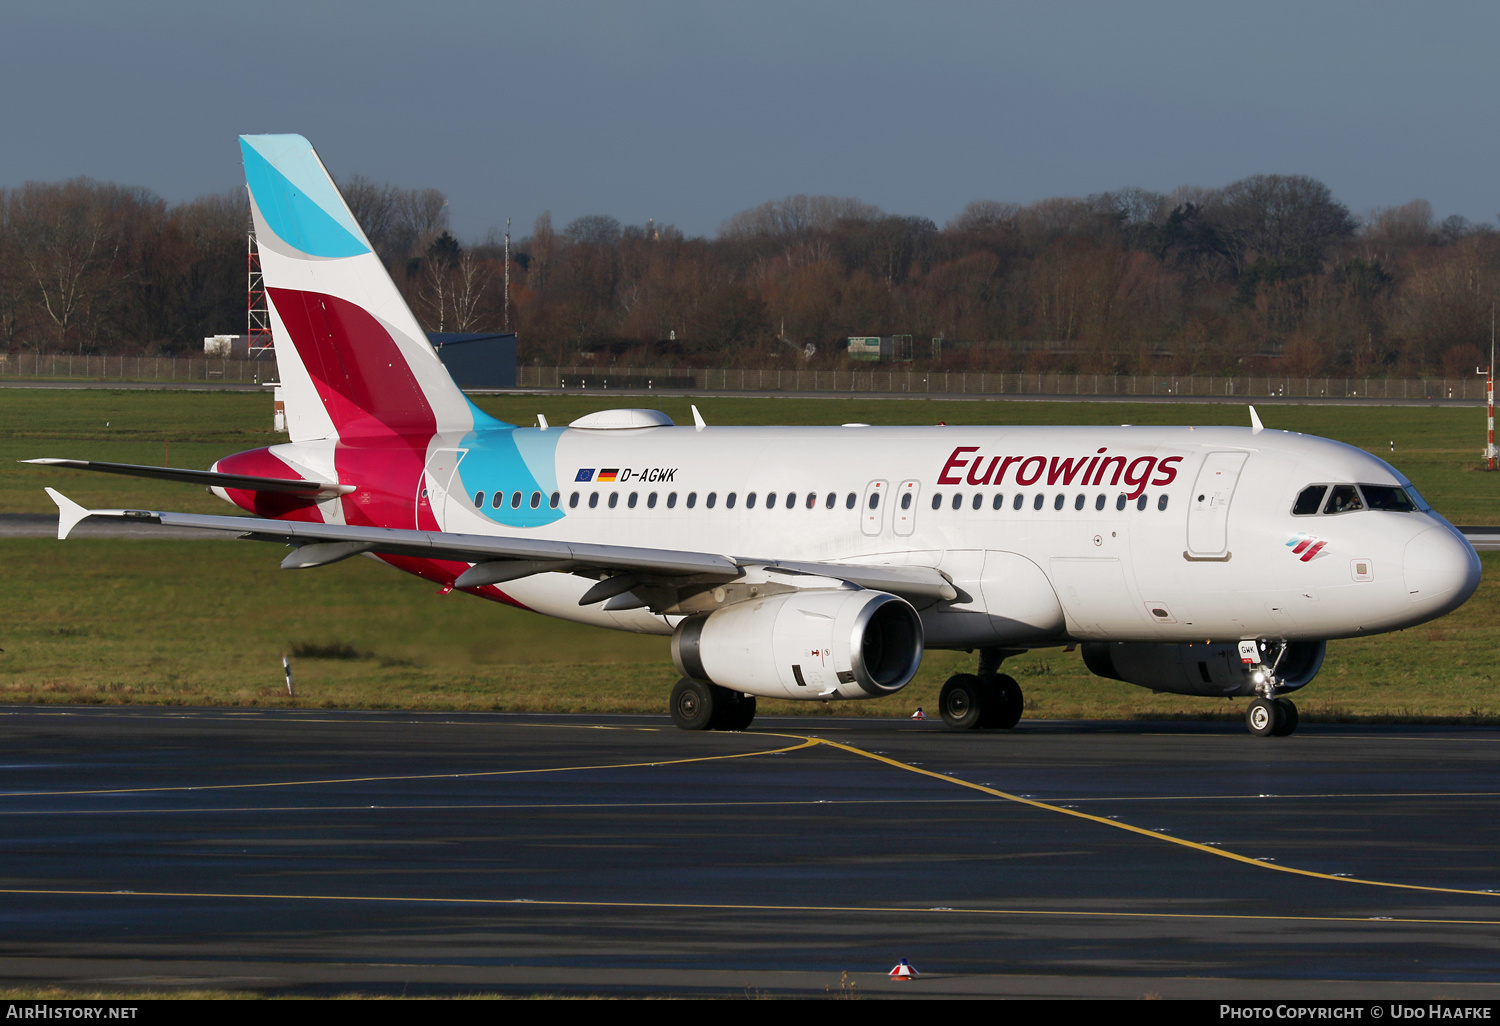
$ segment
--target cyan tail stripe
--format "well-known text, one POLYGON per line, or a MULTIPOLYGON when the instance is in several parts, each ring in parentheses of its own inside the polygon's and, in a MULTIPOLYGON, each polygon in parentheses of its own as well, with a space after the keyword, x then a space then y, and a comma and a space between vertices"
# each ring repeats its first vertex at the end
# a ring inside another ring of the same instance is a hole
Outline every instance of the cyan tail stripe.
POLYGON ((283 242, 311 256, 326 258, 355 256, 369 251, 341 196, 316 157, 309 142, 300 135, 240 136, 246 179, 257 206, 268 226, 283 242))

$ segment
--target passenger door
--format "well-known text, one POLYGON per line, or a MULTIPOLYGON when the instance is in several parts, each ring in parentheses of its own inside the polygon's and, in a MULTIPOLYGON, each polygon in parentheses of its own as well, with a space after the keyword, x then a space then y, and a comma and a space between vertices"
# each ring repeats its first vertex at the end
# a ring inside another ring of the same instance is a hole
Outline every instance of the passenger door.
POLYGON ((445 527, 448 519, 449 490, 459 465, 468 449, 436 449, 429 459, 419 486, 416 523, 418 530, 423 529, 424 513, 429 513, 440 527, 445 527))
POLYGON ((1193 558, 1210 559, 1227 557, 1227 516, 1236 485, 1248 453, 1242 452, 1214 452, 1208 454, 1200 470, 1189 500, 1187 523, 1187 554, 1193 558))

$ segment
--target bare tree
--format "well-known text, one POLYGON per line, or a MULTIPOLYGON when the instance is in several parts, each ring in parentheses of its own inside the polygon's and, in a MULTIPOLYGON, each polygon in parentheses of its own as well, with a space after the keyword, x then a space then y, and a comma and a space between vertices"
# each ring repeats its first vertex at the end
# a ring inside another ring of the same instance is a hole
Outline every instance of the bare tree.
POLYGON ((492 276, 492 269, 490 263, 477 257, 472 250, 465 250, 451 269, 449 291, 453 313, 454 330, 461 332, 468 332, 477 329, 481 304, 492 276))
POLYGON ((878 219, 883 214, 879 208, 857 199, 825 196, 794 195, 780 200, 774 200, 735 215, 723 223, 719 232, 719 238, 743 240, 758 237, 768 237, 780 239, 802 239, 814 232, 830 230, 841 221, 868 221, 878 219))
POLYGON ((1304 273, 1314 270, 1330 247, 1353 237, 1356 225, 1347 208, 1334 199, 1326 185, 1305 175, 1254 175, 1231 184, 1221 192, 1208 215, 1225 241, 1238 273, 1257 260, 1295 266, 1304 273))

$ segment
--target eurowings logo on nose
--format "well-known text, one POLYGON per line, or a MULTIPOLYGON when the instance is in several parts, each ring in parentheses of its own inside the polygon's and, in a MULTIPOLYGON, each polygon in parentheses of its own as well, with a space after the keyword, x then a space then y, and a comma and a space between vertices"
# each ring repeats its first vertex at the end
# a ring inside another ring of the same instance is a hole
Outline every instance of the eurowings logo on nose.
POLYGON ((1292 549, 1292 554, 1300 554, 1300 561, 1307 562, 1315 558, 1327 544, 1326 540, 1321 540, 1312 535, 1304 533, 1298 533, 1288 540, 1285 544, 1292 549))

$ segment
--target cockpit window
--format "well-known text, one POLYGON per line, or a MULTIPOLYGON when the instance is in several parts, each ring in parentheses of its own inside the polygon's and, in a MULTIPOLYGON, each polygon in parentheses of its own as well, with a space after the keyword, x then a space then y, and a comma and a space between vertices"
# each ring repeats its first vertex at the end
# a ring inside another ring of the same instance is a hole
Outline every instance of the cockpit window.
POLYGON ((1323 498, 1327 491, 1327 485, 1314 485, 1306 488, 1298 496, 1293 509, 1293 515, 1301 516, 1314 515, 1319 511, 1323 498))
POLYGON ((1417 509, 1424 512, 1431 510, 1431 506, 1412 485, 1406 484, 1403 489, 1413 501, 1417 509))
POLYGON ((1413 512, 1417 507, 1405 490, 1397 486, 1361 484, 1360 489, 1363 494, 1366 504, 1370 509, 1403 512, 1413 512))
POLYGON ((1352 485, 1337 485, 1332 488, 1330 496, 1324 510, 1324 514, 1336 514, 1360 510, 1364 508, 1357 489, 1352 485))

